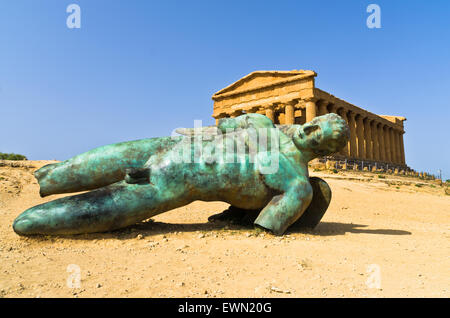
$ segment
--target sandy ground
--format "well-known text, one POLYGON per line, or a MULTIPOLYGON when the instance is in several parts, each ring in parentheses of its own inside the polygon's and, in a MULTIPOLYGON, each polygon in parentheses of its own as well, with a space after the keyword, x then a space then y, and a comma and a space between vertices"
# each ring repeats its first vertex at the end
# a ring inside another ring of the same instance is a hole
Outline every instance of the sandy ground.
POLYGON ((32 175, 33 170, 48 162, 26 162, 23 167, 0 167, 0 297, 450 297, 450 196, 446 195, 442 187, 411 178, 388 176, 384 179, 369 173, 311 173, 327 180, 333 191, 332 203, 321 223, 313 232, 288 232, 284 237, 277 237, 250 228, 207 222, 208 216, 223 211, 229 205, 219 202, 195 202, 185 207, 171 211, 145 222, 126 229, 107 233, 62 237, 20 237, 13 232, 11 225, 16 216, 29 207, 62 196, 53 196, 43 199, 38 196, 38 185, 32 175))

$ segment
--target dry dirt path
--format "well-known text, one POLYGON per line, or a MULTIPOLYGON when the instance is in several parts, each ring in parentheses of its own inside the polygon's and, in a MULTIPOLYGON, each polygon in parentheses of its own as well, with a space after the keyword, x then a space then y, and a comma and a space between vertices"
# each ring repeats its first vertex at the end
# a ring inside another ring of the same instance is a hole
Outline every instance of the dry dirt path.
MULTIPOLYGON (((34 168, 0 167, 0 297, 430 297, 450 297, 450 198, 441 187, 385 184, 390 180, 368 175, 315 173, 328 181, 333 191, 332 204, 320 225, 309 233, 291 232, 281 238, 247 228, 207 223, 208 216, 226 209, 227 204, 219 202, 195 202, 188 206, 171 211, 130 228, 109 233, 63 237, 19 237, 12 230, 11 225, 15 217, 25 209, 58 197, 39 198, 38 186, 32 175, 34 168), (79 288, 68 288, 68 280, 76 285, 76 269, 80 270, 81 279, 79 288), (367 181, 352 180, 362 178, 367 181)), ((29 162, 37 168, 45 162, 29 162)))

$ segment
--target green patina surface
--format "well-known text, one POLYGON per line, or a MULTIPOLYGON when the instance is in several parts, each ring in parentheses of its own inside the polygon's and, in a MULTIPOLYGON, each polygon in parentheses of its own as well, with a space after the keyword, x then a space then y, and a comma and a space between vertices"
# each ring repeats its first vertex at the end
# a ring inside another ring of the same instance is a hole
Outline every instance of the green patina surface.
POLYGON ((310 183, 307 164, 311 159, 339 151, 347 143, 349 132, 346 122, 336 114, 321 115, 305 125, 275 126, 267 117, 257 114, 248 114, 233 118, 222 119, 217 128, 208 127, 199 130, 187 129, 181 131, 185 136, 154 138, 108 145, 87 152, 60 163, 45 166, 34 173, 39 182, 41 196, 90 190, 92 191, 59 199, 30 208, 17 217, 13 225, 14 230, 20 235, 43 234, 72 234, 108 231, 124 227, 197 200, 210 201, 224 201, 239 209, 260 211, 254 223, 279 235, 299 219, 311 224, 317 224, 327 208, 331 194, 325 183, 310 183), (313 197, 313 188, 328 197, 308 209, 313 197))

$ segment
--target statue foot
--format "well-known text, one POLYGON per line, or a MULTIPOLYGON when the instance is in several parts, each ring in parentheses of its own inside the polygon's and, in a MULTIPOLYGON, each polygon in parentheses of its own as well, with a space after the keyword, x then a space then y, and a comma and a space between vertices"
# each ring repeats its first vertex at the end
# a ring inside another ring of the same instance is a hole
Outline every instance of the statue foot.
POLYGON ((221 222, 245 226, 251 226, 256 218, 260 212, 260 210, 246 210, 242 209, 232 206, 231 205, 228 209, 220 213, 210 216, 208 219, 209 222, 221 222))

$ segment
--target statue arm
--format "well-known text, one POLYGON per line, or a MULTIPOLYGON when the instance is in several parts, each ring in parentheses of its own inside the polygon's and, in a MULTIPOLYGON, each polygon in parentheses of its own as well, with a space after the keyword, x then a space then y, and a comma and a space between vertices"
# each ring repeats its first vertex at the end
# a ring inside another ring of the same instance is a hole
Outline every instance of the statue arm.
POLYGON ((287 228, 300 218, 311 202, 312 198, 312 188, 307 177, 300 174, 291 161, 286 158, 283 154, 280 154, 279 168, 276 173, 264 175, 265 184, 270 188, 278 192, 260 213, 254 223, 259 226, 272 231, 274 234, 279 235, 283 234, 287 228))

